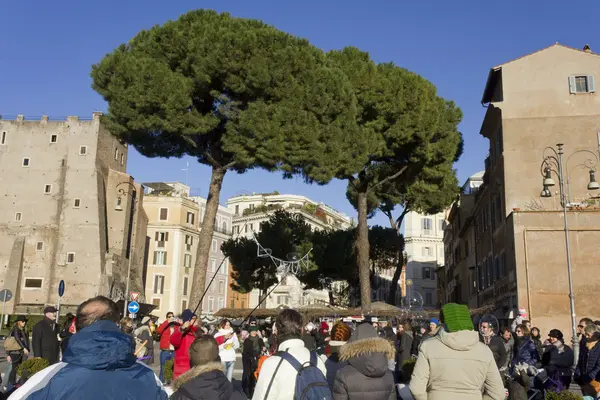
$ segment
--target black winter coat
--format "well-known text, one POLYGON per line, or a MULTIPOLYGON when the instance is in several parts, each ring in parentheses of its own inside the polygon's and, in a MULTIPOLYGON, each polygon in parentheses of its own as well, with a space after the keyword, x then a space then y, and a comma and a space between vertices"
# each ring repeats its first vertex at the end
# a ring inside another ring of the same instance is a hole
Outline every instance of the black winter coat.
POLYGON ((577 381, 583 384, 587 384, 593 380, 600 380, 600 341, 598 341, 591 350, 587 350, 587 342, 586 344, 585 351, 580 352, 581 356, 578 361, 578 364, 574 374, 576 381, 577 381))
POLYGON ((413 341, 412 333, 408 332, 401 333, 400 340, 396 343, 398 343, 397 350, 396 369, 400 371, 404 363, 412 358, 411 352, 413 341))
POLYGON ((558 346, 552 345, 547 346, 542 356, 542 367, 546 369, 548 376, 552 377, 556 372, 561 376, 570 376, 572 367, 574 362, 574 351, 568 346, 558 342, 558 346))
POLYGON ((32 343, 34 355, 36 357, 41 357, 47 360, 51 366, 59 361, 59 350, 60 348, 58 338, 57 339, 58 329, 57 324, 47 318, 45 318, 37 323, 32 330, 32 343))
POLYGON ((505 346, 503 340, 499 337, 494 335, 490 337, 489 343, 486 343, 484 338, 480 333, 480 341, 488 346, 492 352, 498 369, 502 368, 505 364, 507 355, 506 356, 506 351, 505 346))
POLYGON ((170 399, 173 400, 241 400, 246 398, 240 392, 235 390, 232 384, 224 374, 222 364, 218 362, 214 362, 194 367, 176 379, 173 383, 174 392, 170 399))
POLYGON ((24 349, 31 350, 30 345, 29 337, 27 333, 23 330, 20 329, 15 325, 10 333, 9 337, 14 337, 19 345, 24 349))
POLYGON ((348 363, 337 372, 333 387, 333 400, 396 400, 396 391, 393 374, 388 367, 388 360, 395 360, 395 349, 390 341, 380 338, 369 338, 347 343, 339 349, 340 361, 348 363))

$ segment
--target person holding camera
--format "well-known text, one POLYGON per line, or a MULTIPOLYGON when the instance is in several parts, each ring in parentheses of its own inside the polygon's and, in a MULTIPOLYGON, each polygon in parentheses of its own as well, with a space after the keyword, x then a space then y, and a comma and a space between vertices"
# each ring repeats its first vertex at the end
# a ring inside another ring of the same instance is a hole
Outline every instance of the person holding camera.
POLYGON ((160 368, 159 379, 165 384, 164 375, 164 366, 166 362, 174 358, 175 347, 170 342, 171 336, 181 324, 179 320, 175 316, 173 312, 168 312, 166 316, 166 320, 158 327, 156 331, 159 336, 160 334, 160 347, 161 351, 160 356, 160 368))

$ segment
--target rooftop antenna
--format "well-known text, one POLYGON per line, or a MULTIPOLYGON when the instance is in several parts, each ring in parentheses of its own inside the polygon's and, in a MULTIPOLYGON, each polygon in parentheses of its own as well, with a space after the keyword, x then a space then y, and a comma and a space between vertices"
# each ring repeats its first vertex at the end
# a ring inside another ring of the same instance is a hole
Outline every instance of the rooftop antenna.
POLYGON ((187 161, 186 164, 186 168, 182 169, 182 171, 185 171, 185 185, 188 186, 188 179, 189 165, 189 161, 187 161))

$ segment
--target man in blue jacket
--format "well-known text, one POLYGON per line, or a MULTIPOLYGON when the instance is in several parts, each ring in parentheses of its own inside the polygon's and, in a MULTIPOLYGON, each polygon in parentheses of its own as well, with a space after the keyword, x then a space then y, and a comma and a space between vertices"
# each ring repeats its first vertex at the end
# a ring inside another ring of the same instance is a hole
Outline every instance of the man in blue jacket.
POLYGON ((117 325, 119 318, 119 312, 115 303, 106 297, 98 296, 81 304, 78 308, 76 318, 76 326, 77 332, 70 340, 62 361, 39 372, 29 379, 25 384, 12 394, 11 399, 60 399, 64 400, 73 399, 100 400, 137 398, 147 400, 153 399, 166 400, 168 397, 161 383, 151 369, 136 359, 132 339, 120 331, 117 325))

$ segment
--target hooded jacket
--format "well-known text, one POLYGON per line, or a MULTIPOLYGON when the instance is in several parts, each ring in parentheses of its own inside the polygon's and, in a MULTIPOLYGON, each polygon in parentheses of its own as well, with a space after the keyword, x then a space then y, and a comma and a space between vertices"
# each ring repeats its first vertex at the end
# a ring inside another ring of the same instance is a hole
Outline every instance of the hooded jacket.
POLYGON ((363 399, 376 400, 396 400, 396 392, 393 374, 388 367, 388 360, 395 360, 395 347, 387 340, 376 337, 350 341, 339 349, 339 360, 347 364, 337 371, 333 387, 333 400, 359 400, 363 399))
POLYGON ((479 400, 484 399, 505 400, 505 390, 492 352, 485 344, 480 342, 478 332, 465 330, 449 333, 442 329, 439 334, 423 343, 414 370, 410 384, 410 388, 415 400, 479 400))
POLYGON ((170 399, 173 400, 240 400, 244 398, 240 392, 236 391, 231 383, 224 374, 224 368, 222 364, 218 362, 213 362, 202 365, 193 367, 187 372, 183 374, 173 382, 173 387, 174 393, 170 399))
POLYGON ((196 338, 196 334, 199 330, 198 326, 192 326, 191 328, 184 330, 180 327, 170 336, 170 343, 175 347, 173 378, 176 379, 182 374, 190 370, 190 363, 189 348, 196 338))
POLYGON ((148 400, 153 399, 167 400, 167 395, 161 383, 151 369, 142 363, 136 361, 132 339, 120 331, 116 324, 110 321, 98 321, 73 335, 61 362, 53 365, 37 373, 11 395, 11 399, 54 399, 69 400, 73 399, 102 400, 132 398, 148 400))

